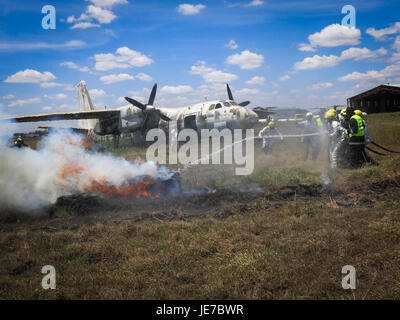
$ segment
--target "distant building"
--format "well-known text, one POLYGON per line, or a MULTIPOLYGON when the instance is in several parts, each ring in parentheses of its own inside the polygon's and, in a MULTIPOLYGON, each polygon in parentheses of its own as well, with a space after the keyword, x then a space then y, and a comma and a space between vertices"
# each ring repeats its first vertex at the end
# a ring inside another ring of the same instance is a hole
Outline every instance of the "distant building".
POLYGON ((381 85, 352 97, 347 99, 347 105, 355 108, 360 109, 365 112, 370 113, 393 112, 400 111, 400 84, 388 84, 384 85, 381 85))

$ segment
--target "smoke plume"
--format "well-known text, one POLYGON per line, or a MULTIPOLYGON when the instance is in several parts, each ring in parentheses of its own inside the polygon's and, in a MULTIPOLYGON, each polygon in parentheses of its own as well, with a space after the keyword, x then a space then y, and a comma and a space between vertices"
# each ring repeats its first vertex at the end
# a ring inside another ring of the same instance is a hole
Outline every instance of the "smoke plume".
POLYGON ((33 150, 29 148, 19 148, 7 146, 7 139, 0 139, 0 202, 2 209, 10 209, 26 211, 37 209, 53 203, 61 196, 87 192, 89 187, 93 182, 106 184, 112 186, 120 186, 139 176, 147 175, 156 179, 168 174, 166 168, 158 168, 154 162, 132 163, 122 158, 118 158, 109 154, 86 150, 82 143, 82 136, 69 132, 57 132, 47 136, 40 142, 38 150, 33 150))

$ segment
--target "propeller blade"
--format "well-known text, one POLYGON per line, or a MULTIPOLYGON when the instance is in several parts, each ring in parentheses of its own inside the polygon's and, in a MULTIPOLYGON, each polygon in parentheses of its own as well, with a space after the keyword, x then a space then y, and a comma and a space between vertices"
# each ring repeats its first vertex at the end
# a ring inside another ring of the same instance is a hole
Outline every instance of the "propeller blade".
POLYGON ((246 101, 239 103, 239 106, 245 107, 246 106, 251 103, 249 102, 251 101, 246 101))
POLYGON ((153 105, 154 103, 155 98, 157 89, 157 82, 153 87, 148 101, 148 105, 153 105))
POLYGON ((171 119, 163 114, 161 112, 160 114, 160 118, 165 121, 171 121, 171 119))
POLYGON ((226 84, 227 88, 227 89, 229 100, 232 100, 233 102, 234 99, 230 88, 228 84, 226 84))
POLYGON ((133 105, 139 108, 144 111, 146 108, 146 106, 139 102, 131 98, 127 97, 125 97, 125 100, 132 104, 133 105))

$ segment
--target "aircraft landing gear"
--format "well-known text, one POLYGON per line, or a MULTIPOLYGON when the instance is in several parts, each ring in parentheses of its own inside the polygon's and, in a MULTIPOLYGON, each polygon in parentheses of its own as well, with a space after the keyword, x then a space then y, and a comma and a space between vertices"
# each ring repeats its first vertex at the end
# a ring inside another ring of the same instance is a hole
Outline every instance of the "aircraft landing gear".
POLYGON ((113 135, 114 148, 118 148, 120 139, 120 134, 117 134, 113 135))

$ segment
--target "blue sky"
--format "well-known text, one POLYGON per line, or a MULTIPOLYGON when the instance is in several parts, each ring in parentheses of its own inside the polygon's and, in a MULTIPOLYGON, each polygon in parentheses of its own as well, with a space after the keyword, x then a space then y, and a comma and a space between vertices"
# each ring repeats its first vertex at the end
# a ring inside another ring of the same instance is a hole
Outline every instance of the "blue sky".
POLYGON ((226 98, 225 83, 229 81, 236 101, 251 100, 251 106, 312 107, 345 104, 348 97, 382 83, 400 83, 400 2, 384 0, 358 1, 324 1, 302 0, 297 1, 255 0, 172 1, 106 0, 38 1, 0 0, 0 107, 2 114, 16 115, 76 110, 76 95, 74 87, 81 80, 85 80, 97 108, 124 106, 123 96, 130 96, 145 102, 154 82, 158 83, 156 106, 180 106, 216 98, 226 98), (42 8, 47 4, 56 8, 56 29, 42 29, 42 8), (342 6, 350 3, 356 10, 356 27, 352 28, 342 26, 342 6))

